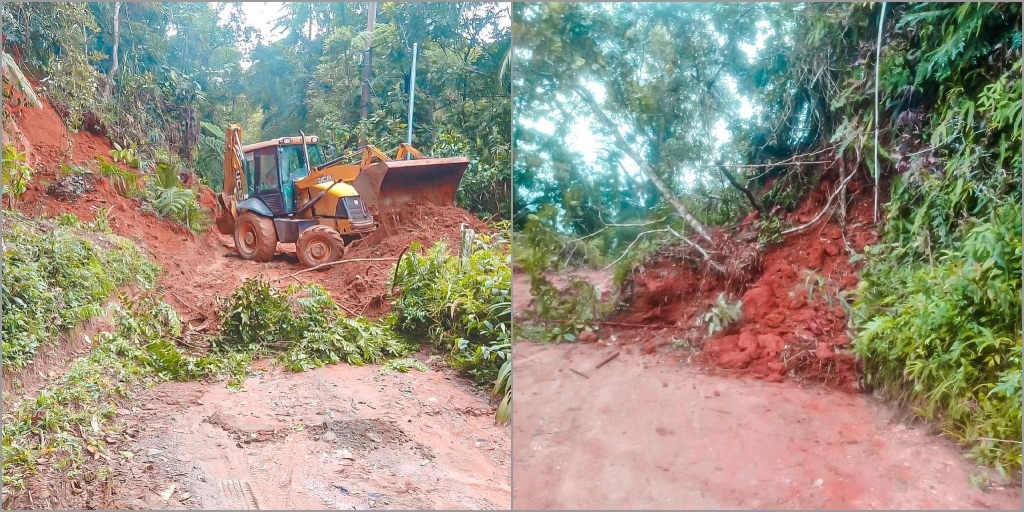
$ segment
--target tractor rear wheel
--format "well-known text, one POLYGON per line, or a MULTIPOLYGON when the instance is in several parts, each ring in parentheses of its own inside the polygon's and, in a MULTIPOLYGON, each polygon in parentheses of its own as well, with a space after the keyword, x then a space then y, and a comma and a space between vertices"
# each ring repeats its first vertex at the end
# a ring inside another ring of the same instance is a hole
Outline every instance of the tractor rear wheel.
POLYGON ((347 250, 341 234, 326 225, 316 225, 302 231, 296 242, 296 252, 301 263, 307 267, 313 267, 340 260, 347 250))
POLYGON ((252 212, 243 212, 238 218, 235 224, 234 239, 236 249, 242 259, 263 262, 270 261, 276 251, 277 241, 276 233, 272 219, 258 215, 252 212))

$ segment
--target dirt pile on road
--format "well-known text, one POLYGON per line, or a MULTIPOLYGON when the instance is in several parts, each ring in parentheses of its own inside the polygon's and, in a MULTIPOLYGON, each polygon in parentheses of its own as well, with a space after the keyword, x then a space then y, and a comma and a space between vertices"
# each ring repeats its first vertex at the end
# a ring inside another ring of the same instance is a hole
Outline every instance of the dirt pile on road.
MULTIPOLYGON (((844 389, 857 389, 857 364, 849 350, 850 338, 845 331, 845 313, 837 298, 840 291, 856 289, 858 281, 857 271, 849 261, 851 250, 859 252, 878 238, 871 225, 872 202, 856 196, 853 209, 848 214, 845 229, 835 221, 817 223, 802 231, 786 237, 785 242, 762 247, 757 243, 756 215, 752 215, 734 229, 717 231, 713 236, 720 248, 725 240, 731 241, 713 257, 722 271, 710 272, 711 264, 691 247, 673 247, 653 256, 631 276, 624 288, 630 306, 619 318, 622 322, 667 327, 679 331, 683 339, 700 341, 707 336, 708 326, 704 318, 722 293, 730 303, 742 299, 742 319, 703 342, 702 356, 721 367, 735 369, 771 381, 791 379, 822 381, 844 389)), ((821 180, 801 207, 786 218, 800 226, 812 220, 825 206, 837 180, 827 178, 821 180)), ((851 183, 850 195, 866 189, 851 183)))

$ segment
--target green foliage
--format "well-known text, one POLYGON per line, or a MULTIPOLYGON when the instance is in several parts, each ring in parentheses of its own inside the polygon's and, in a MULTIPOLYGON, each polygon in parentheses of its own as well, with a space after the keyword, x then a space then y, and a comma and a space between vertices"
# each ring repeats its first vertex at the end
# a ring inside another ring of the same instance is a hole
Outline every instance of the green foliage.
POLYGON ((360 318, 354 319, 345 317, 343 310, 332 300, 326 290, 316 284, 303 287, 292 286, 280 292, 265 282, 249 279, 226 299, 218 312, 222 335, 213 342, 215 347, 254 353, 280 352, 278 360, 287 370, 304 371, 312 368, 344 361, 352 365, 381 364, 389 359, 403 357, 411 353, 413 347, 399 338, 389 326, 360 318))
POLYGON ((194 232, 199 232, 206 228, 209 223, 209 219, 207 213, 199 203, 194 190, 181 188, 163 188, 153 185, 146 188, 143 196, 147 206, 157 214, 163 217, 168 217, 185 226, 194 232))
POLYGON ((761 225, 758 232, 758 242, 763 245, 767 246, 768 245, 780 243, 784 241, 784 237, 781 233, 781 226, 779 218, 773 215, 769 215, 768 217, 761 225))
POLYGON ((539 341, 574 341, 576 336, 585 329, 591 328, 594 321, 609 313, 613 303, 603 303, 596 288, 584 280, 570 276, 564 286, 558 286, 547 276, 562 270, 567 263, 574 261, 574 257, 591 264, 602 260, 600 254, 594 255, 585 244, 576 246, 556 229, 554 223, 558 211, 553 207, 547 207, 538 214, 530 216, 517 240, 515 256, 516 264, 528 275, 536 320, 542 326, 538 329, 527 329, 533 333, 530 338, 539 341), (577 255, 576 247, 582 247, 577 255))
POLYGON ((20 152, 11 144, 5 144, 3 148, 2 165, 2 194, 8 194, 11 204, 15 203, 25 191, 31 179, 32 171, 31 167, 26 163, 26 158, 25 154, 20 152))
POLYGON ((724 293, 720 293, 717 297, 715 302, 707 312, 703 315, 702 319, 708 326, 708 336, 711 336, 737 322, 742 319, 742 301, 738 300, 730 303, 724 293))
POLYGON ((140 168, 141 162, 137 150, 137 143, 134 142, 129 146, 122 148, 116 141, 113 144, 115 148, 109 152, 111 159, 115 162, 124 164, 136 169, 140 168))
POLYGON ((417 360, 409 358, 402 359, 394 359, 386 362, 381 366, 380 373, 383 375, 389 374, 397 372, 402 373, 406 373, 411 369, 415 369, 424 372, 429 371, 428 367, 423 363, 417 360))
POLYGON ((400 290, 392 305, 395 313, 394 324, 396 331, 413 337, 430 339, 437 347, 448 351, 450 364, 480 385, 494 386, 494 395, 506 397, 499 411, 499 417, 511 411, 511 381, 507 376, 500 378, 502 367, 511 360, 511 259, 508 242, 500 238, 466 232, 468 240, 460 256, 451 256, 445 244, 439 243, 424 253, 416 242, 397 265, 393 285, 400 290))
POLYGON ((511 275, 508 243, 485 235, 472 235, 470 249, 463 257, 451 256, 443 243, 439 243, 422 255, 419 243, 414 243, 397 267, 393 285, 401 289, 392 306, 396 312, 395 327, 399 332, 428 338, 436 345, 450 352, 449 360, 453 367, 473 377, 478 384, 489 385, 494 382, 501 364, 510 357, 511 297, 511 275))
POLYGON ((937 91, 925 106, 928 115, 920 121, 920 138, 935 148, 935 153, 909 158, 907 172, 893 179, 890 203, 885 207, 887 219, 880 244, 867 248, 852 320, 856 333, 854 349, 863 360, 866 382, 939 424, 947 434, 965 444, 979 461, 996 466, 1004 475, 1019 474, 1021 466, 1021 159, 1020 50, 1004 44, 1019 34, 1020 4, 914 4, 896 26, 921 28, 904 42, 919 45, 906 59, 888 56, 889 65, 900 72, 887 88, 895 93, 903 88, 937 91))
POLYGON ((90 231, 75 219, 65 217, 56 221, 32 221, 5 210, 3 269, 3 366, 20 368, 30 363, 40 345, 56 338, 58 333, 72 329, 84 321, 99 315, 108 296, 118 285, 132 283, 148 288, 155 284, 159 268, 148 260, 131 241, 118 236, 90 231))
POLYGON ((118 193, 126 197, 136 197, 140 195, 141 191, 139 184, 139 177, 136 172, 129 170, 123 169, 115 163, 109 162, 102 157, 98 157, 95 162, 99 168, 100 175, 109 179, 112 185, 118 193))

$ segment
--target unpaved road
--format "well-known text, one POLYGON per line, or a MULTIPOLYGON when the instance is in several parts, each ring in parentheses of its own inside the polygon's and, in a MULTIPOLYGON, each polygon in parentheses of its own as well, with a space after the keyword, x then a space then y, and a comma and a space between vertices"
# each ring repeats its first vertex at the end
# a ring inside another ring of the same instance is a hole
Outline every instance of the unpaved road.
POLYGON ((164 383, 140 396, 140 406, 127 417, 127 432, 135 436, 126 448, 132 460, 115 465, 114 502, 130 508, 184 509, 510 509, 510 428, 496 425, 486 395, 473 389, 447 369, 381 375, 377 366, 354 367, 342 364, 294 374, 263 364, 260 372, 246 381, 243 392, 232 392, 222 383, 164 383))
POLYGON ((513 503, 517 509, 697 509, 765 508, 814 509, 1020 509, 1021 487, 975 489, 968 479, 982 470, 963 457, 949 441, 901 422, 901 417, 865 394, 848 394, 822 388, 803 388, 791 382, 774 384, 752 379, 710 375, 664 352, 646 356, 627 351, 597 370, 595 366, 619 349, 602 343, 549 345, 520 342, 513 347, 516 384, 513 503))

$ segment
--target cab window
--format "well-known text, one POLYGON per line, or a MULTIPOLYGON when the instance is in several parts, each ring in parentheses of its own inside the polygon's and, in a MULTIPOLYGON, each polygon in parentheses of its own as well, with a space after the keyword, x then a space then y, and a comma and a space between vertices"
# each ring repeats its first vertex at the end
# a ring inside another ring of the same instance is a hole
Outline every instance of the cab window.
POLYGON ((281 168, 284 183, 289 183, 297 179, 304 177, 308 174, 305 162, 303 147, 300 145, 286 145, 281 148, 281 168))
POLYGON ((254 188, 255 180, 255 168, 253 155, 251 152, 245 154, 244 167, 247 191, 247 195, 251 195, 256 192, 254 188))
POLYGON ((279 191, 279 180, 278 175, 279 171, 277 161, 276 147, 268 147, 259 149, 254 152, 259 188, 260 192, 275 191, 279 191))

